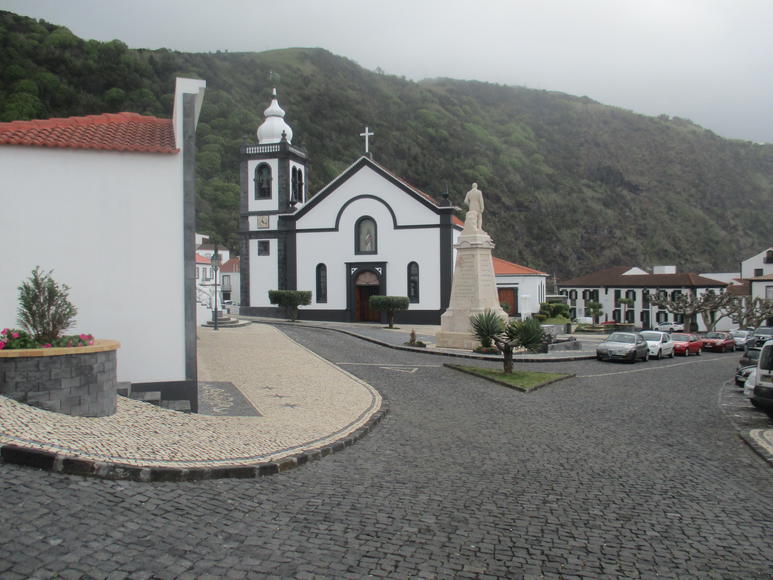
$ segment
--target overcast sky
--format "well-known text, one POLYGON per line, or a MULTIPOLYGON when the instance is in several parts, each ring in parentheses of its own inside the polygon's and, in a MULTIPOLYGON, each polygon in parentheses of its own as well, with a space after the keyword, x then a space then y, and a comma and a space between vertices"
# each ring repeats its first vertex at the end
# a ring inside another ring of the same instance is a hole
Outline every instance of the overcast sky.
POLYGON ((259 51, 289 47, 321 47, 353 60, 364 67, 417 80, 428 77, 470 79, 565 92, 650 115, 665 114, 687 118, 726 137, 773 143, 773 0, 335 0, 0 0, 0 8, 66 26, 80 37, 104 41, 118 38, 133 48, 168 48, 183 51, 259 51))

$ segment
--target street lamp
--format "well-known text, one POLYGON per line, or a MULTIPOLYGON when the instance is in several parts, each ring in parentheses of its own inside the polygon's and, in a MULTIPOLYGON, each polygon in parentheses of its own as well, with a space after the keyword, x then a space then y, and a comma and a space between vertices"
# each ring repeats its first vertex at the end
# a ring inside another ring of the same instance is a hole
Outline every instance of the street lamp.
POLYGON ((213 270, 214 280, 214 301, 213 318, 214 330, 218 331, 218 310, 217 306, 218 284, 218 280, 217 276, 218 270, 221 264, 221 259, 216 245, 215 250, 211 258, 211 265, 213 270))

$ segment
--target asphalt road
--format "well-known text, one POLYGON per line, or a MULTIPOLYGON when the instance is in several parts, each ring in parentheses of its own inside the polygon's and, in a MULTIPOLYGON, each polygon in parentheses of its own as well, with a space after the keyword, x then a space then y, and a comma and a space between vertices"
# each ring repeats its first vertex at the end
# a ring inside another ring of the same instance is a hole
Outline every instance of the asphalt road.
POLYGON ((578 375, 526 395, 440 366, 445 358, 395 351, 326 330, 283 328, 290 336, 378 388, 389 401, 390 415, 369 435, 348 449, 292 471, 261 479, 162 484, 116 482, 59 475, 0 463, 0 577, 7 579, 35 577, 186 578, 300 577, 353 578, 372 576, 399 578, 773 578, 773 548, 768 538, 773 520, 773 469, 743 444, 719 406, 725 382, 732 378, 737 355, 712 354, 632 365, 591 361, 518 365, 536 370, 562 370, 578 375))

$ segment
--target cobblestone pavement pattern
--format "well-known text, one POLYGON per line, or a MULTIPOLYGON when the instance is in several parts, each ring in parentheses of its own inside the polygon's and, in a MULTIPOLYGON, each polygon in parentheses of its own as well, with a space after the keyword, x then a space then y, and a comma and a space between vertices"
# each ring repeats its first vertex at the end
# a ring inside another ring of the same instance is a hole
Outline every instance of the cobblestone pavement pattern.
POLYGON ((288 334, 378 388, 390 402, 390 413, 370 435, 343 451, 292 471, 253 480, 219 480, 185 483, 132 483, 67 476, 10 465, 0 465, 3 508, 0 512, 0 578, 9 579, 34 577, 163 578, 364 578, 611 578, 748 579, 773 577, 773 551, 768 537, 773 519, 773 470, 738 438, 717 404, 724 379, 732 377, 737 356, 721 354, 629 365, 584 361, 522 365, 537 370, 563 369, 578 376, 525 395, 439 366, 444 358, 392 351, 332 332, 298 328, 288 334))
POLYGON ((96 418, 76 417, 44 411, 0 397, 0 412, 3 418, 0 443, 14 443, 50 451, 64 451, 83 458, 141 466, 201 467, 247 465, 273 460, 335 440, 360 428, 381 405, 381 397, 372 387, 338 369, 271 326, 252 325, 218 333, 209 329, 200 329, 199 348, 208 352, 199 358, 199 378, 203 381, 226 381, 234 384, 261 416, 219 417, 178 413, 119 396, 117 413, 113 416, 96 418), (261 344, 261 353, 254 352, 255 343, 261 344))

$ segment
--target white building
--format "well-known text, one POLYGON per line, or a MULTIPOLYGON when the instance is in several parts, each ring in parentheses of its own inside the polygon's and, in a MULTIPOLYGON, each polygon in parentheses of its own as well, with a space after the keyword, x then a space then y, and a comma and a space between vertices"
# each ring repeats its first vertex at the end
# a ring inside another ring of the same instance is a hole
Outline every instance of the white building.
POLYGON ((509 315, 523 318, 527 318, 539 312, 541 302, 546 302, 546 286, 547 274, 536 270, 497 258, 493 256, 493 264, 500 305, 509 305, 509 308, 502 307, 509 315))
POLYGON ((194 236, 195 186, 195 129, 205 90, 205 81, 177 78, 173 119, 161 119, 129 113, 97 115, 84 117, 0 123, 0 226, 6 246, 0 279, 0 325, 16 325, 17 288, 36 265, 45 271, 53 270, 53 279, 70 286, 70 300, 78 307, 77 325, 68 332, 85 332, 122 342, 118 355, 118 380, 136 383, 161 383, 195 390, 196 373, 194 236))
MULTIPOLYGON (((624 322, 646 329, 663 322, 684 323, 683 315, 672 314, 651 304, 650 297, 657 295, 664 295, 673 300, 680 295, 689 293, 698 296, 710 291, 723 293, 727 286, 725 282, 709 279, 693 273, 677 273, 674 266, 655 267, 652 275, 639 267, 613 267, 559 283, 560 292, 567 296, 572 318, 593 316, 587 308, 587 302, 599 302, 602 306, 601 322, 607 321, 624 322), (634 300, 633 305, 628 306, 620 302, 621 298, 634 300)), ((731 328, 733 324, 726 318, 719 321, 717 329, 731 328)), ((702 320, 698 317, 699 330, 706 330, 702 320)))
MULTIPOLYGON (((398 315, 403 323, 438 323, 449 302, 454 264, 454 244, 464 224, 454 214, 455 208, 447 201, 439 202, 404 181, 376 162, 366 153, 329 184, 313 196, 308 193, 308 161, 305 151, 292 144, 293 131, 286 123, 275 93, 271 104, 265 111, 266 121, 257 129, 258 145, 242 147, 241 182, 241 231, 244 237, 241 254, 241 314, 279 316, 281 311, 269 303, 268 292, 275 289, 306 290, 312 291, 312 303, 300 310, 303 319, 351 321, 379 321, 381 314, 370 310, 368 300, 371 295, 407 296, 410 301, 409 310, 398 315)), ((518 311, 535 312, 533 301, 544 295, 544 276, 541 291, 535 277, 545 274, 530 270, 526 275, 528 281, 503 275, 503 282, 511 291, 525 285, 520 294, 527 299, 518 311)))
POLYGON ((747 279, 757 278, 773 274, 773 247, 770 247, 746 259, 741 262, 741 271, 740 278, 747 279))

